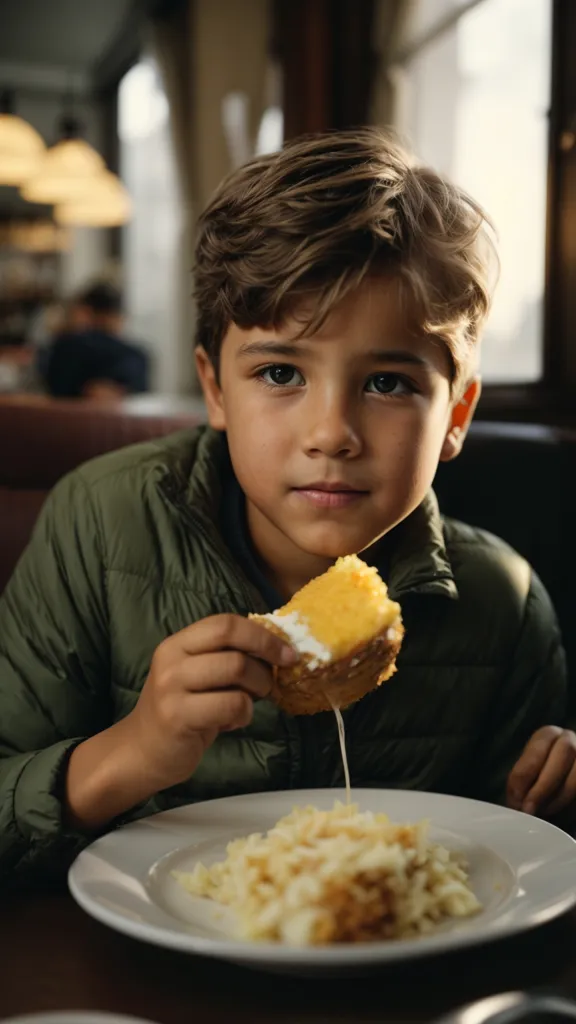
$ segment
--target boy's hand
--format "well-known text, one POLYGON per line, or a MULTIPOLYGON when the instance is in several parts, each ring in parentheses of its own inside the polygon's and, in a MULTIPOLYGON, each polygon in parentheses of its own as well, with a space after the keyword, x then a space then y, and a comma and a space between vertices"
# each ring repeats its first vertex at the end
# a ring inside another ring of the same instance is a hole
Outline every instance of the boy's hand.
POLYGON ((155 651, 149 674, 138 702, 126 721, 129 739, 153 787, 160 789, 183 782, 193 773, 204 753, 220 733, 246 727, 252 719, 254 699, 266 697, 271 690, 271 666, 293 664, 298 657, 294 649, 256 622, 234 615, 217 615, 203 620, 168 638, 155 651))
POLYGON ((548 818, 576 819, 576 733, 553 726, 547 726, 537 731, 529 741, 522 755, 509 776, 507 788, 507 802, 511 808, 548 818))
POLYGON ((161 643, 154 654, 149 674, 135 708, 129 715, 74 747, 68 763, 65 786, 65 813, 70 824, 79 831, 88 832, 102 828, 131 808, 163 789, 187 780, 219 733, 244 727, 251 721, 254 699, 267 696, 271 687, 271 666, 293 664, 299 658, 293 649, 257 622, 234 615, 220 615, 205 619, 183 630, 161 643))

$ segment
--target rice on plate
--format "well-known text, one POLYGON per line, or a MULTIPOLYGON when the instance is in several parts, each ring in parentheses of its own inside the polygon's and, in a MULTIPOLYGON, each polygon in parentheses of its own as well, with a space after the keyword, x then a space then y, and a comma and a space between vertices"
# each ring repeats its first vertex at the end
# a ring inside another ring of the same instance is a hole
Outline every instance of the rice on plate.
POLYGON ((208 867, 198 863, 192 873, 173 872, 175 878, 192 895, 206 897, 233 908, 239 938, 256 941, 279 942, 294 946, 414 938, 424 934, 448 919, 468 917, 482 909, 470 886, 465 863, 459 855, 429 840, 427 821, 411 824, 393 824, 386 815, 359 811, 358 806, 336 803, 332 810, 321 811, 313 807, 296 808, 265 835, 255 834, 229 843, 226 860, 208 867))

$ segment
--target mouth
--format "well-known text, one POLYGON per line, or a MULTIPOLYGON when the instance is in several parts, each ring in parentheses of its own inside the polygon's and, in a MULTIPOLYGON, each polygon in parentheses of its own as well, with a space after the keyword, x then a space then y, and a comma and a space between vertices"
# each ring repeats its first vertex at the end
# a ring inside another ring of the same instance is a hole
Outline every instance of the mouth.
POLYGON ((346 507, 357 502, 368 495, 369 491, 355 488, 344 482, 339 481, 331 482, 322 481, 293 489, 294 493, 303 500, 316 507, 337 509, 346 507))

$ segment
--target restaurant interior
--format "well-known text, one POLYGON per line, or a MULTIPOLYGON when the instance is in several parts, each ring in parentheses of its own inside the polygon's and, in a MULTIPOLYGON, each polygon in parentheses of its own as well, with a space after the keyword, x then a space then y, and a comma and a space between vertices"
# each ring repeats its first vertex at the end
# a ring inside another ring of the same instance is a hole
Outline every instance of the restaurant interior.
MULTIPOLYGON (((206 413, 194 363, 195 314, 191 272, 197 218, 222 179, 253 156, 273 152, 300 134, 369 125, 397 128, 421 160, 450 176, 489 210, 498 234, 502 273, 482 344, 483 393, 462 455, 439 469, 435 485, 443 513, 500 536, 530 561, 551 595, 564 639, 573 691, 576 695, 576 543, 574 515, 576 484, 576 7, 574 0, 0 0, 0 593, 14 572, 48 494, 65 475, 95 456, 205 422, 206 413), (110 304, 115 345, 138 355, 143 373, 108 379, 104 371, 75 387, 56 379, 54 348, 62 338, 88 329, 82 319, 94 294, 110 304)), ((52 891, 0 900, 0 1021, 26 1013, 57 1013, 51 1024, 64 1023, 63 1011, 86 1011, 68 1024, 96 1024, 87 1013, 129 1014, 162 1024, 240 1022, 432 1021, 475 999, 518 990, 576 995, 576 918, 570 918, 474 954, 456 953, 446 960, 386 966, 368 980, 278 978, 172 952, 112 933, 52 891)), ((499 1008, 491 1005, 459 1020, 477 1024, 499 1008)), ((550 1005, 534 1009, 533 1020, 548 1020, 562 1011, 550 1005)))

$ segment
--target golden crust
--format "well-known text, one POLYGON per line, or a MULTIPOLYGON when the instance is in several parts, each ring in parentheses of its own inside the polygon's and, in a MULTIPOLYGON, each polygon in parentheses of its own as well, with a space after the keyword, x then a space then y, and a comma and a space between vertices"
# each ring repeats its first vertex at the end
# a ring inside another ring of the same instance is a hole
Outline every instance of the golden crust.
MULTIPOLYGON (((400 650, 405 630, 398 620, 362 647, 351 652, 347 657, 312 669, 308 668, 311 658, 304 655, 297 664, 288 668, 278 667, 274 669, 273 678, 272 698, 282 710, 292 715, 308 715, 337 708, 343 709, 359 700, 393 675, 396 670, 396 659, 400 650), (393 630, 394 640, 388 639, 393 630)), ((278 626, 262 616, 251 616, 277 635, 290 642, 288 638, 278 626)))

